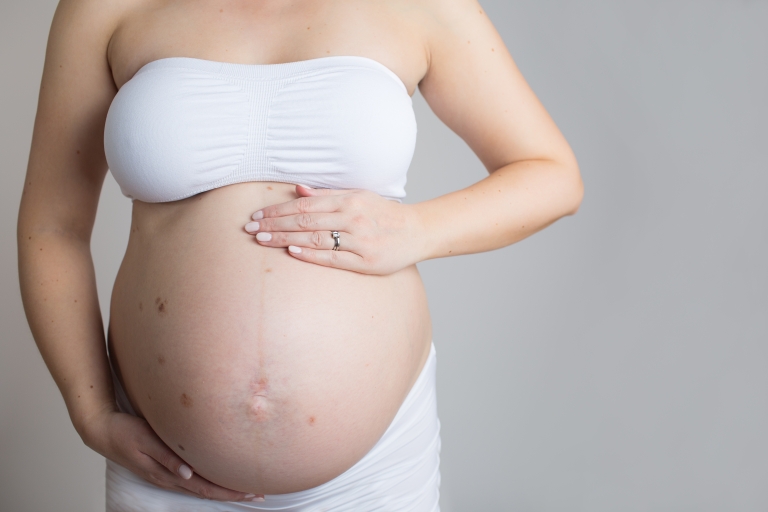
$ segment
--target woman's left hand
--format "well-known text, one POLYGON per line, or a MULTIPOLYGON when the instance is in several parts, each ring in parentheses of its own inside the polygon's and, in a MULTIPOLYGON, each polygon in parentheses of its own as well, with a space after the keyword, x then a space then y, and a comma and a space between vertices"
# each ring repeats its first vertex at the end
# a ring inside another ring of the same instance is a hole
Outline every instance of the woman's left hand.
POLYGON ((354 189, 344 190, 314 189, 297 184, 296 191, 300 198, 263 208, 252 215, 253 221, 245 225, 245 231, 255 235, 259 245, 270 247, 287 247, 290 255, 297 259, 320 265, 367 274, 388 275, 419 261, 424 237, 420 233, 421 222, 412 206, 388 200, 371 191, 354 189), (335 252, 332 231, 338 231, 340 246, 335 252))

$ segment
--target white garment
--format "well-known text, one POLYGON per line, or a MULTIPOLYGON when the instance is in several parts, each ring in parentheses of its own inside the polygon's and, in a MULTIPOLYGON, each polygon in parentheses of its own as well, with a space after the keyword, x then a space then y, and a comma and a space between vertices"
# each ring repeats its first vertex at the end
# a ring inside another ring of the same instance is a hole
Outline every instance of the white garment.
MULTIPOLYGON (((373 448, 351 468, 331 481, 306 491, 280 495, 267 495, 264 502, 244 503, 207 501, 154 486, 112 461, 107 461, 107 512, 235 512, 258 511, 309 512, 366 512, 381 511, 404 512, 439 512, 439 495, 440 423, 437 416, 436 397, 436 355, 433 343, 427 362, 387 430, 373 448)), ((125 395, 113 373, 119 407, 127 412, 125 395)))
POLYGON ((392 70, 372 59, 358 56, 329 56, 309 60, 274 64, 237 64, 182 57, 163 58, 144 65, 118 92, 110 107, 105 124, 104 145, 109 168, 125 196, 147 202, 174 201, 229 184, 253 181, 270 181, 303 184, 319 188, 371 190, 388 199, 399 201, 405 196, 406 175, 415 147, 417 127, 411 99, 403 82, 392 70))

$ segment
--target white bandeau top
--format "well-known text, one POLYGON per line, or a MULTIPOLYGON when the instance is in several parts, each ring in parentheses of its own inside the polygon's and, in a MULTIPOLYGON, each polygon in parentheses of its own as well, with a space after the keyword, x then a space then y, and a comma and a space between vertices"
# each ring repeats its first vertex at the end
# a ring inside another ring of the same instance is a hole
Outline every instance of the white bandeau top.
POLYGON ((147 202, 175 201, 222 186, 249 181, 271 181, 302 184, 322 188, 357 188, 371 190, 389 199, 400 201, 405 195, 406 174, 413 155, 417 131, 412 101, 402 80, 386 66, 369 58, 354 56, 330 56, 310 60, 275 64, 234 64, 182 57, 163 58, 146 64, 118 91, 107 114, 104 137, 106 157, 110 169, 125 196, 147 202))

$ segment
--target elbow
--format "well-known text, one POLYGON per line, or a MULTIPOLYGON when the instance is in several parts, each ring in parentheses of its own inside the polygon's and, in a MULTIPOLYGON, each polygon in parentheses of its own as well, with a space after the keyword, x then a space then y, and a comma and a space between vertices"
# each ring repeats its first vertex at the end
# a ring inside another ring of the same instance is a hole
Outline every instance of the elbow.
POLYGON ((567 216, 576 214, 581 206, 584 194, 584 185, 578 165, 575 160, 564 165, 565 171, 563 179, 565 215, 567 216))
POLYGON ((560 185, 563 216, 574 215, 578 212, 581 202, 584 197, 584 182, 581 178, 578 165, 574 159, 573 161, 562 164, 562 172, 560 176, 560 185))
POLYGON ((581 205, 584 195, 584 186, 583 181, 580 175, 577 170, 577 177, 576 182, 573 186, 571 210, 567 213, 570 215, 573 215, 577 213, 581 205))

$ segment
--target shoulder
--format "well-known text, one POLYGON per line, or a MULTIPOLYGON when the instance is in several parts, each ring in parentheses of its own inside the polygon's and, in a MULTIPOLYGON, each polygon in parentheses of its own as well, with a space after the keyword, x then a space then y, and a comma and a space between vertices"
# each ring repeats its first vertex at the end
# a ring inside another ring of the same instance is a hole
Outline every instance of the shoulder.
POLYGON ((75 40, 84 45, 91 45, 94 50, 106 53, 108 45, 112 35, 126 16, 131 12, 147 2, 147 0, 59 0, 54 16, 49 37, 49 51, 53 49, 51 43, 67 46, 76 45, 75 40))
MULTIPOLYGON (((429 63, 426 79, 436 67, 473 61, 486 52, 493 53, 499 51, 504 45, 500 36, 483 8, 477 0, 415 0, 409 4, 418 10, 419 30, 429 63)), ((480 64, 483 58, 475 63, 480 64)))
POLYGON ((416 0, 408 3, 417 8, 427 22, 425 33, 433 37, 449 37, 478 25, 488 23, 488 18, 484 10, 477 0, 416 0))

